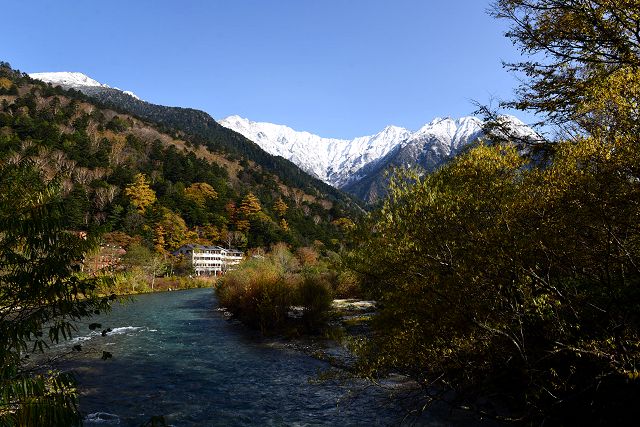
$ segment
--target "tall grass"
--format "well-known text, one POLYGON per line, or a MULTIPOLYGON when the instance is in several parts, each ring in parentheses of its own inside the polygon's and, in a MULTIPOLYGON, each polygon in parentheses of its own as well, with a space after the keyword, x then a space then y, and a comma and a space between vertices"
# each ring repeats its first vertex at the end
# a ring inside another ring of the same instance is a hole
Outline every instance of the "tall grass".
POLYGON ((311 333, 321 331, 333 297, 332 287, 326 277, 328 272, 322 268, 310 268, 309 262, 317 263, 317 259, 305 251, 303 259, 294 255, 283 245, 276 245, 268 254, 245 261, 238 269, 230 272, 221 279, 216 289, 220 304, 226 308, 247 325, 259 330, 264 334, 270 334, 286 332, 300 332, 311 333), (300 309, 303 315, 299 319, 291 313, 300 309))

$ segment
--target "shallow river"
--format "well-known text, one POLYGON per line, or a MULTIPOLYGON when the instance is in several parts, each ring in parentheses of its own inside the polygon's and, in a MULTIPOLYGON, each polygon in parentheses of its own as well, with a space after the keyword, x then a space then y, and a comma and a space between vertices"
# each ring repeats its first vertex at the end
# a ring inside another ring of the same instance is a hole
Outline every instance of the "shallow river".
MULTIPOLYGON (((326 363, 280 344, 263 340, 249 333, 238 322, 228 322, 216 308, 217 304, 211 288, 185 291, 143 295, 128 304, 115 306, 111 314, 91 319, 113 330, 105 336, 88 329, 88 323, 81 326, 78 335, 67 347, 80 343, 84 351, 77 357, 64 363, 63 367, 75 371, 81 386, 81 408, 88 426, 100 425, 141 426, 153 416, 164 416, 168 423, 175 426, 318 425, 341 426, 398 424, 401 414, 385 405, 387 401, 372 389, 354 398, 347 397, 348 387, 330 383, 313 383, 317 373, 328 368, 326 363), (100 360, 103 349, 113 354, 113 359, 100 360)), ((441 425, 436 420, 418 424, 441 425)))

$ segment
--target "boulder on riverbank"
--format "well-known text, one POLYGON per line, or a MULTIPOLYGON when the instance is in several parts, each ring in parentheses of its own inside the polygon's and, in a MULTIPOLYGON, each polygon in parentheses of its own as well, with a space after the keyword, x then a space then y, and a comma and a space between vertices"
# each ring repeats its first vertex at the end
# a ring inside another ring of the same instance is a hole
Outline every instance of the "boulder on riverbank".
POLYGON ((376 302, 369 300, 347 299, 334 299, 332 303, 332 309, 339 312, 360 312, 364 313, 373 312, 376 310, 376 302))

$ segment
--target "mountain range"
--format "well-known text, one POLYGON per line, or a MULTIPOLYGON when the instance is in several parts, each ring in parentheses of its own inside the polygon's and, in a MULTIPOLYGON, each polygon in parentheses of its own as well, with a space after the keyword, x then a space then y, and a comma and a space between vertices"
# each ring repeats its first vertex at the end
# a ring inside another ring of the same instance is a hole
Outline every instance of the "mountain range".
MULTIPOLYGON (((227 117, 216 122, 207 114, 197 110, 159 106, 142 101, 133 93, 108 86, 77 72, 30 73, 31 78, 77 90, 104 103, 110 107, 118 107, 143 118, 173 126, 177 123, 187 130, 206 137, 214 134, 219 138, 226 128, 238 136, 224 135, 223 141, 233 139, 225 148, 237 151, 239 135, 258 145, 253 147, 243 143, 243 155, 248 149, 256 158, 261 156, 255 152, 258 147, 270 155, 288 160, 309 174, 329 185, 347 192, 369 203, 374 203, 385 196, 388 183, 387 171, 400 167, 418 167, 428 173, 455 156, 463 149, 483 136, 483 121, 473 116, 458 118, 435 118, 416 131, 390 125, 373 135, 347 139, 326 138, 306 132, 293 130, 289 126, 263 122, 254 122, 236 115, 227 117)), ((502 119, 518 134, 524 137, 532 137, 536 134, 515 117, 503 115, 502 119)), ((271 159, 272 169, 287 167, 271 159)))
MULTIPOLYGON (((376 134, 347 140, 321 137, 307 132, 296 131, 287 126, 253 121, 235 115, 219 120, 220 124, 241 134, 253 141, 269 153, 287 158, 307 172, 335 187, 342 189, 368 202, 375 202, 385 195, 388 182, 385 171, 402 167, 418 167, 427 172, 432 171, 484 135, 484 122, 478 118, 470 116, 457 119, 447 118, 436 118, 415 131, 395 126, 388 126, 376 134)), ((532 137, 536 134, 516 118, 511 116, 502 116, 501 121, 522 137, 532 137)))

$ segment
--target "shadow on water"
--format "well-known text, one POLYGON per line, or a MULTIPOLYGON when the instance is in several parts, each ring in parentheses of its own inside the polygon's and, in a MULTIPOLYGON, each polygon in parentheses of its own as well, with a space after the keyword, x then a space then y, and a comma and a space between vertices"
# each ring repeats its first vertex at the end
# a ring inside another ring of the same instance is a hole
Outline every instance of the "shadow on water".
MULTIPOLYGON (((155 415, 163 415, 169 423, 177 426, 328 425, 396 425, 402 418, 402 412, 387 405, 379 390, 370 389, 347 399, 348 393, 356 384, 350 385, 313 381, 319 372, 328 369, 329 365, 300 352, 264 341, 235 322, 230 322, 216 309, 217 303, 211 289, 192 290, 139 296, 133 302, 117 307, 109 314, 92 320, 112 329, 105 337, 84 326, 78 339, 87 351, 72 360, 65 361, 61 367, 75 372, 80 384, 81 394, 80 404, 88 426, 101 425, 140 426, 155 415), (100 360, 102 349, 114 354, 112 359, 100 360)), ((431 418, 416 423, 420 425, 449 425, 431 418)))

